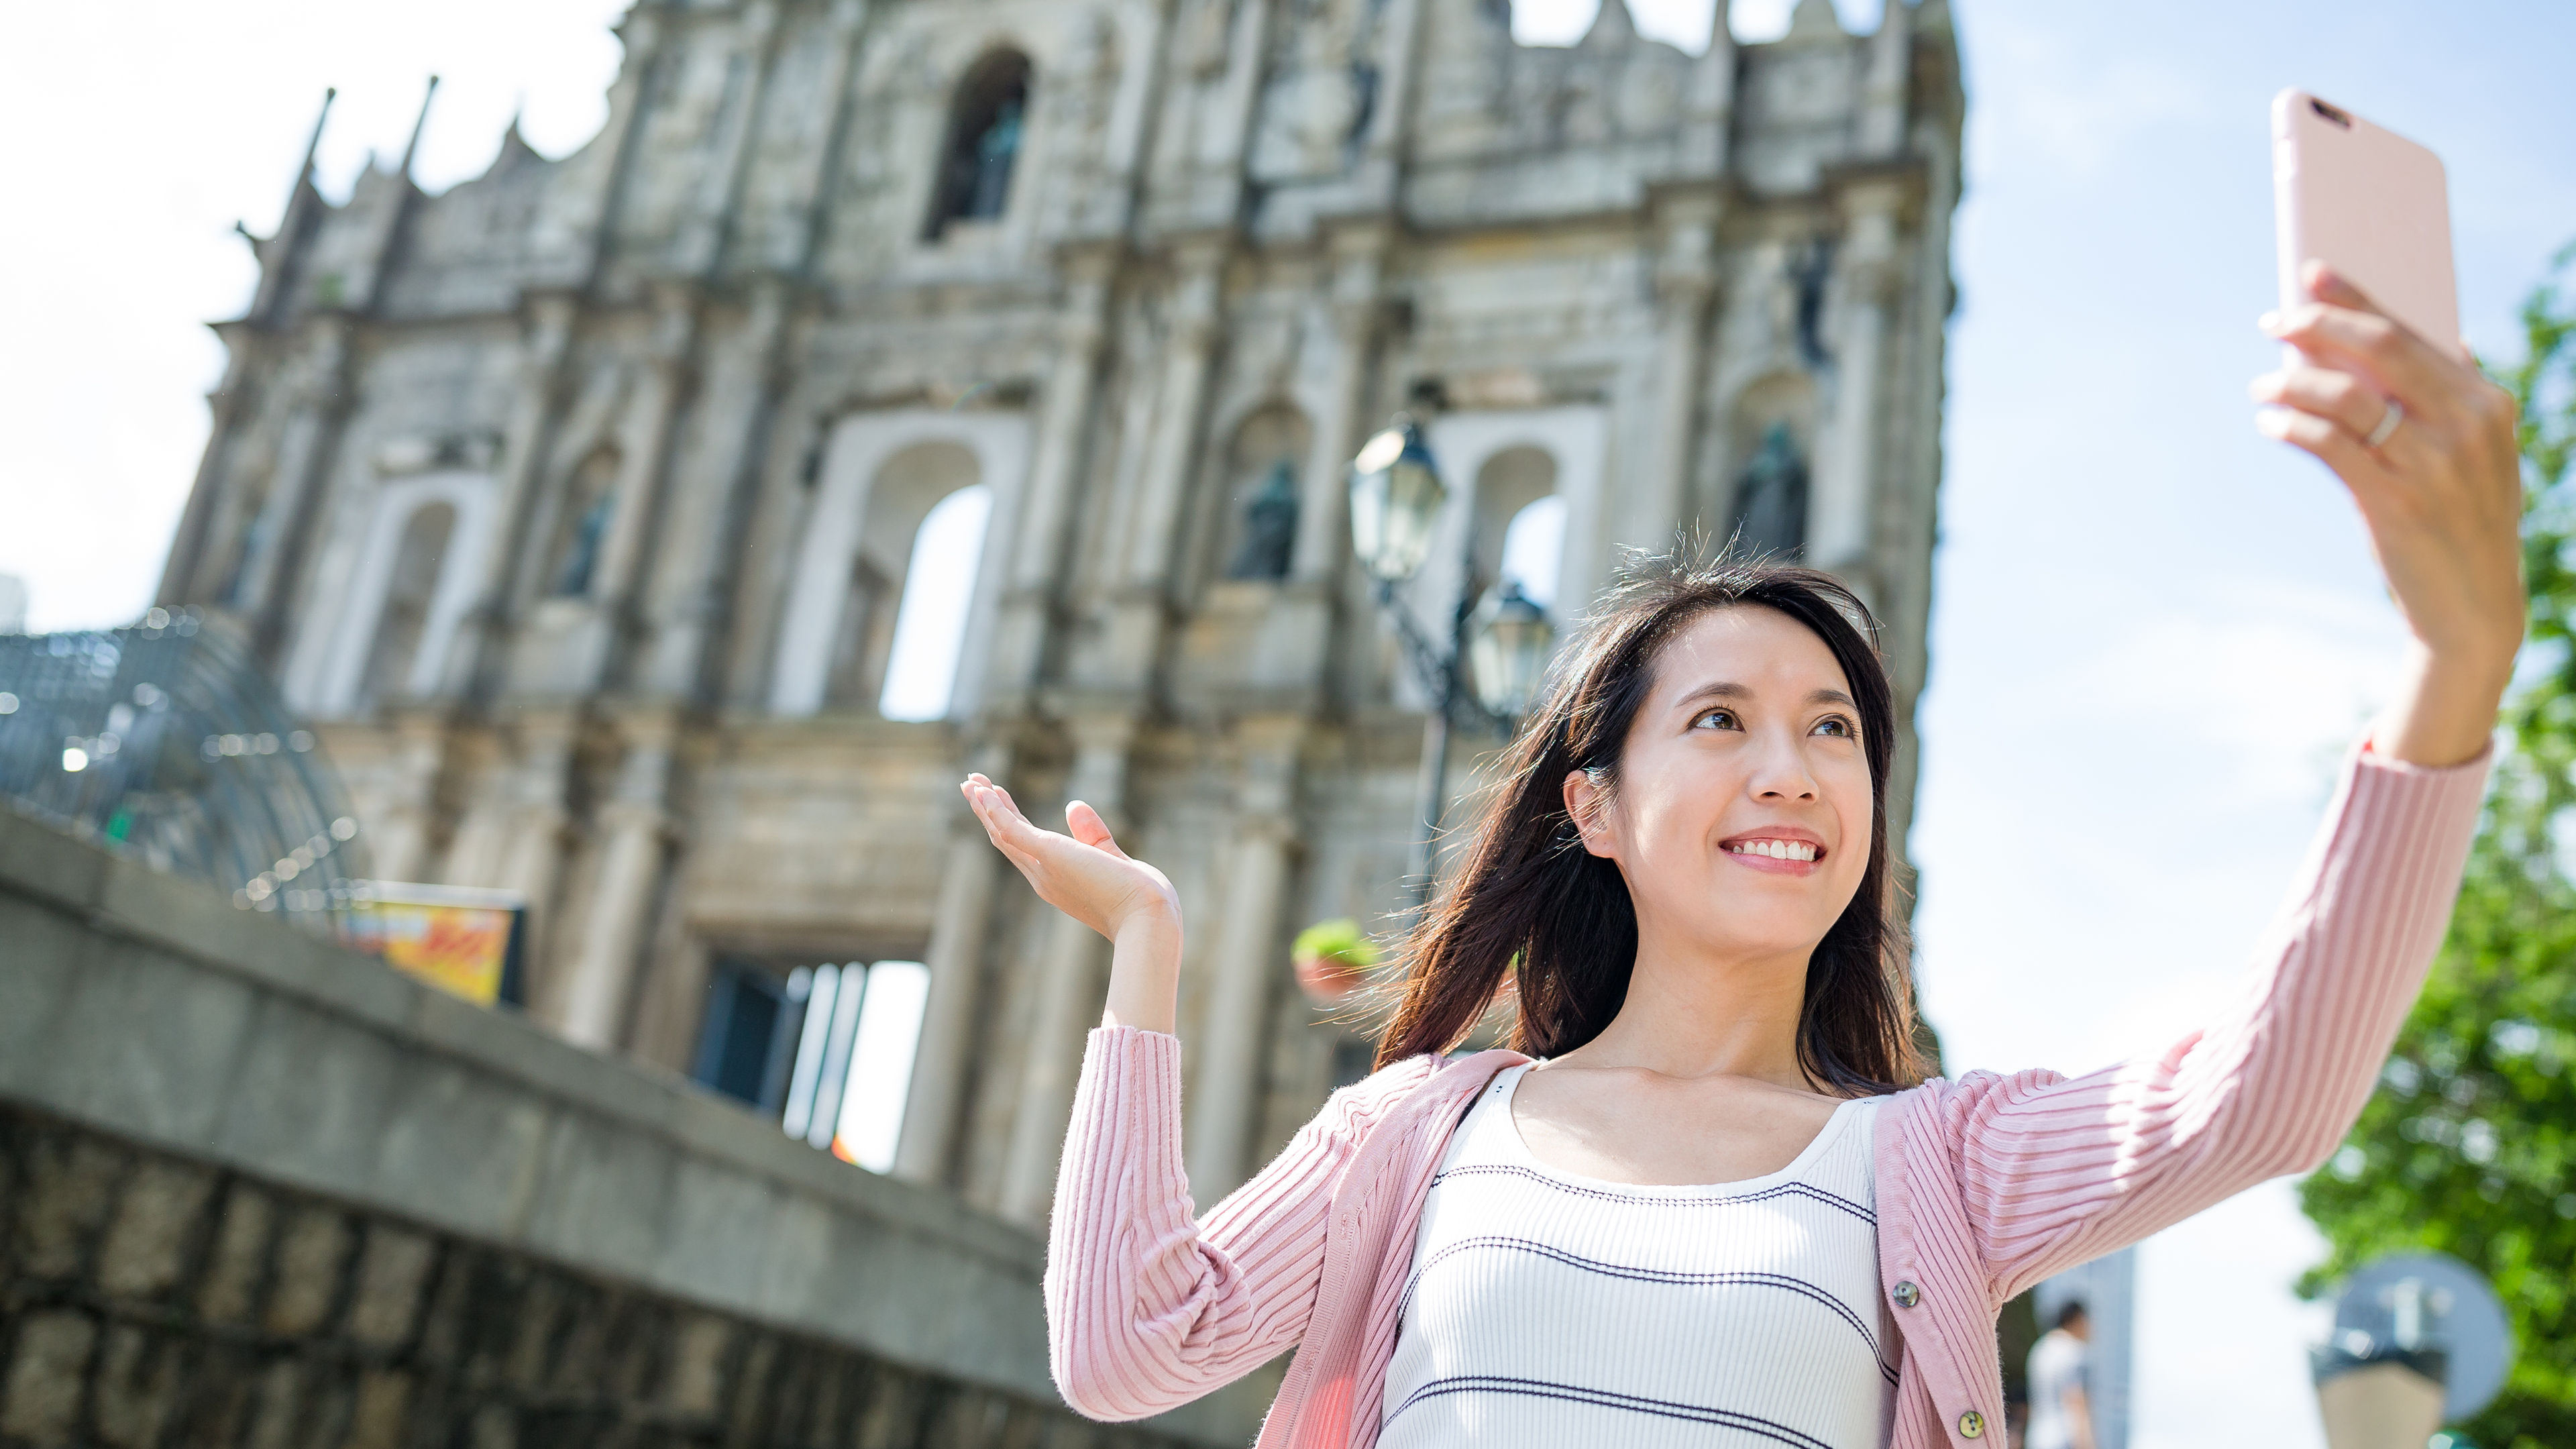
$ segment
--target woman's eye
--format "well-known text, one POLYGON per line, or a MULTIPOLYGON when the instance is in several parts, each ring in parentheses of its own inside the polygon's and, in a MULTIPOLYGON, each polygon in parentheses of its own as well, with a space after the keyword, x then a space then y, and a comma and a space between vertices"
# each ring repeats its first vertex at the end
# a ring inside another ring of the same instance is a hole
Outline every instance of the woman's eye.
POLYGON ((1704 726, 1724 730, 1740 729, 1740 723, 1730 710, 1716 709, 1705 712, 1694 720, 1694 728, 1704 726))
POLYGON ((1856 732, 1849 721, 1837 716, 1830 716, 1817 723, 1813 732, 1847 738, 1854 737, 1856 732))

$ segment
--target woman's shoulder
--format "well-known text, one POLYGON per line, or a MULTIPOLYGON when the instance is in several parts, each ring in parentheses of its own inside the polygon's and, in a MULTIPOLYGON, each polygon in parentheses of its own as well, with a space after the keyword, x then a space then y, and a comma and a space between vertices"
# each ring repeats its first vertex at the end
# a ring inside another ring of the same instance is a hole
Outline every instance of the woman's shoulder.
POLYGON ((2066 1082, 2066 1075, 2050 1069, 2032 1068, 2007 1074, 1986 1070, 1969 1071, 1956 1078, 1932 1077, 1912 1087, 1875 1098, 1879 1120, 1894 1127, 1908 1119, 1920 1119, 1944 1137, 1973 1133, 1981 1122, 2066 1082))
POLYGON ((1420 1054, 1393 1061, 1333 1093, 1324 1112, 1368 1122, 1376 1121, 1428 1091, 1436 1096, 1444 1088, 1456 1087, 1463 1091, 1479 1087, 1499 1071, 1531 1060, 1516 1051, 1498 1050, 1450 1055, 1420 1054))

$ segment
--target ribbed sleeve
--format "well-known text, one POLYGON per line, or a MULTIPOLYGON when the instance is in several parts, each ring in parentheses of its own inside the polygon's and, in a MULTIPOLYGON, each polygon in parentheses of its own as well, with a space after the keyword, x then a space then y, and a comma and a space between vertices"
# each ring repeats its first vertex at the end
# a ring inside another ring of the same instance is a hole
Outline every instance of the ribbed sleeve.
POLYGON ((1211 1392, 1270 1360, 1303 1337, 1314 1305, 1334 1192, 1349 1161, 1375 1120, 1438 1065, 1433 1057, 1400 1064, 1335 1094, 1271 1164, 1196 1222, 1183 1164, 1181 1042, 1170 1034, 1118 1026, 1096 1029, 1089 1038, 1061 1168, 1050 1231, 1045 1287, 1052 1373, 1068 1404, 1096 1420, 1131 1420, 1160 1413, 1211 1392))
POLYGON ((2446 770, 2415 767, 2356 751, 2291 892, 2259 947, 2247 993, 2217 1021, 2160 1052, 2070 1081, 2042 1073, 1969 1077, 1943 1102, 1944 1129, 1970 1224, 2000 1300, 2055 1272, 2134 1242, 2263 1180, 2320 1165, 2355 1120, 2446 930, 2488 770, 2486 757, 2446 770))

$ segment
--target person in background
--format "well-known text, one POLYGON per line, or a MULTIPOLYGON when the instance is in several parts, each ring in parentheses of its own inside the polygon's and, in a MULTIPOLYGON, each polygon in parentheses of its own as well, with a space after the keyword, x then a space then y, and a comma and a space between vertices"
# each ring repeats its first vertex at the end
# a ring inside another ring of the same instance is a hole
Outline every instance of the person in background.
POLYGON ((2024 1449, 2097 1449, 2088 1397, 2090 1318, 2083 1302, 2070 1300, 2057 1311, 2055 1326, 2034 1345, 2028 1361, 2030 1415, 2024 1449))

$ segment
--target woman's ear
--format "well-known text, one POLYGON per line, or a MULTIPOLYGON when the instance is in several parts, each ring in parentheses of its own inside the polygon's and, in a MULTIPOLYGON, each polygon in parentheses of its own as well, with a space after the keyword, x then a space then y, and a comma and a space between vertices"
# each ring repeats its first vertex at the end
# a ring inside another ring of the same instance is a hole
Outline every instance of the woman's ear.
POLYGON ((1610 808, 1609 792, 1587 770, 1578 769, 1568 772, 1562 787, 1565 806, 1588 853, 1599 857, 1616 859, 1605 818, 1610 808))

